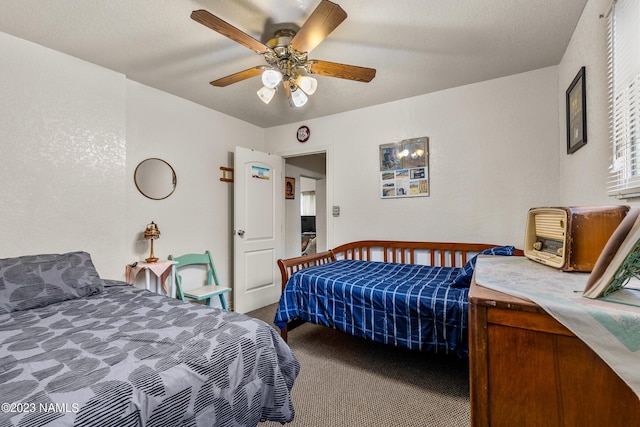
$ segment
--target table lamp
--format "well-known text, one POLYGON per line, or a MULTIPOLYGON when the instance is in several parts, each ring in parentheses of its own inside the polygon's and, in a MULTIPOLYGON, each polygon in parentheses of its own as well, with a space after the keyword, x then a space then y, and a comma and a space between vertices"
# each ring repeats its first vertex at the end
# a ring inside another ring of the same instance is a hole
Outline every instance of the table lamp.
POLYGON ((156 224, 152 221, 151 223, 147 225, 144 234, 144 238, 151 241, 150 254, 149 258, 146 258, 145 261, 149 263, 154 263, 158 261, 158 258, 154 256, 153 243, 154 240, 160 238, 160 232, 156 224))

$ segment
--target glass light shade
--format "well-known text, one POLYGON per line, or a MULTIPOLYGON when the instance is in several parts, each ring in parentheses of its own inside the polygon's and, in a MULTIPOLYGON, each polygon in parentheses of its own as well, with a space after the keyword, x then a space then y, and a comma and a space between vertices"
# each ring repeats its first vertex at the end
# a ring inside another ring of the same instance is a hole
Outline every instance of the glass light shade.
POLYGON ((270 88, 275 88, 282 80, 282 74, 278 71, 274 69, 266 69, 262 74, 262 81, 265 87, 270 88))
POLYGON ((160 234, 159 228, 158 228, 156 223, 152 221, 151 223, 147 225, 145 230, 144 233, 144 238, 148 240, 152 240, 157 239, 159 238, 161 233, 160 234))
POLYGON ((271 101, 275 94, 276 90, 275 88, 270 88, 265 86, 263 87, 257 91, 257 94, 262 101, 266 104, 267 104, 271 101))
POLYGON ((318 84, 316 79, 312 77, 306 76, 299 76, 296 82, 299 88, 303 91, 308 95, 313 95, 317 88, 318 84))
POLYGON ((296 107, 300 107, 306 104, 308 100, 308 98, 306 94, 301 90, 297 89, 293 90, 292 91, 290 97, 290 103, 291 105, 296 107))

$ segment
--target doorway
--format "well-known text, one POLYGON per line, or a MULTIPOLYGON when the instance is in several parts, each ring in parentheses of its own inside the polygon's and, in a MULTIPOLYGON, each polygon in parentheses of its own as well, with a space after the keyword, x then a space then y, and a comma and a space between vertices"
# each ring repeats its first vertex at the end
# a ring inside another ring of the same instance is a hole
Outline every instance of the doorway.
POLYGON ((319 252, 327 250, 327 236, 328 232, 327 215, 327 171, 326 152, 285 157, 285 176, 295 179, 295 198, 285 200, 285 257, 290 258, 314 251, 319 252))
POLYGON ((300 201, 301 247, 302 255, 311 255, 317 253, 317 237, 316 214, 316 179, 300 176, 300 201))

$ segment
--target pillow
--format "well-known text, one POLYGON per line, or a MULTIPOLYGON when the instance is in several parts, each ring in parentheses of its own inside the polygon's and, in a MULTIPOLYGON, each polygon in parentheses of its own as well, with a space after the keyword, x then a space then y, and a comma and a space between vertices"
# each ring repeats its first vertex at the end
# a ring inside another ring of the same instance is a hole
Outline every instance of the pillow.
POLYGON ((84 252, 72 252, 64 254, 45 254, 12 258, 0 259, 0 313, 24 310, 48 305, 66 300, 79 298, 101 293, 103 289, 103 283, 96 270, 88 253, 84 252))
POLYGON ((501 247, 497 247, 486 249, 470 259, 464 266, 462 270, 454 279, 451 285, 452 287, 461 288, 470 288, 471 280, 478 255, 497 255, 512 256, 514 253, 514 246, 503 246, 501 247))

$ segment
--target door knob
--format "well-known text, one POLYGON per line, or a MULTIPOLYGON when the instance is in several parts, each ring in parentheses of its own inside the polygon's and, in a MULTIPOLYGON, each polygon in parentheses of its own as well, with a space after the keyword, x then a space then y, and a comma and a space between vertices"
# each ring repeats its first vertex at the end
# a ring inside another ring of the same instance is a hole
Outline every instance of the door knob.
POLYGON ((245 231, 243 230, 238 230, 237 234, 241 237, 243 237, 245 233, 245 231))

